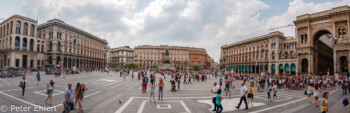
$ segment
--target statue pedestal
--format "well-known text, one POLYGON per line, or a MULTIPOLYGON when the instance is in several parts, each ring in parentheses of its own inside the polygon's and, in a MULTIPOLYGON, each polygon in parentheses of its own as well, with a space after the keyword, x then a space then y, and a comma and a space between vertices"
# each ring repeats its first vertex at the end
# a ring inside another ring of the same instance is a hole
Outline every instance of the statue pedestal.
POLYGON ((164 64, 157 69, 162 70, 171 70, 175 71, 176 70, 175 66, 174 66, 170 64, 164 64))

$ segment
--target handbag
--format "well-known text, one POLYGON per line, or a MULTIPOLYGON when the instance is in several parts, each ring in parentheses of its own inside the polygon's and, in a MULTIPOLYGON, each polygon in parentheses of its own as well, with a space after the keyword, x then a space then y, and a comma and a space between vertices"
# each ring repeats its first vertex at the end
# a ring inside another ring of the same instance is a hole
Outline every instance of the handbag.
POLYGON ((304 95, 307 95, 307 91, 305 89, 304 95))
POLYGON ((253 94, 252 93, 248 93, 248 98, 253 98, 253 94))

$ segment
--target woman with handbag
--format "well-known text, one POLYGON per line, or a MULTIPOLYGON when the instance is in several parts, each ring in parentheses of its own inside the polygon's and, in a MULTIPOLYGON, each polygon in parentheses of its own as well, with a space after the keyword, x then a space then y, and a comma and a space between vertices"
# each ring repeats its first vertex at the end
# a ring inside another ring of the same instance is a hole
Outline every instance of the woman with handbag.
POLYGON ((249 103, 248 101, 248 106, 250 102, 251 104, 252 108, 253 107, 253 103, 254 91, 254 83, 251 83, 249 90, 248 97, 249 99, 250 97, 250 101, 249 103))

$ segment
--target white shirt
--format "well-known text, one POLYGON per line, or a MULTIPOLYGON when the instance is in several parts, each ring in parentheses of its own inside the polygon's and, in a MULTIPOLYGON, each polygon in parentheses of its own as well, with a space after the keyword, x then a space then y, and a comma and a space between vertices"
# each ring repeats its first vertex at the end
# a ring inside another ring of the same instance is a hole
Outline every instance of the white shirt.
MULTIPOLYGON (((213 92, 217 92, 219 88, 219 86, 217 85, 213 87, 213 92)), ((215 97, 216 97, 216 93, 212 93, 212 96, 215 97)))
POLYGON ((241 98, 245 93, 247 91, 248 91, 247 87, 245 85, 241 87, 241 98))

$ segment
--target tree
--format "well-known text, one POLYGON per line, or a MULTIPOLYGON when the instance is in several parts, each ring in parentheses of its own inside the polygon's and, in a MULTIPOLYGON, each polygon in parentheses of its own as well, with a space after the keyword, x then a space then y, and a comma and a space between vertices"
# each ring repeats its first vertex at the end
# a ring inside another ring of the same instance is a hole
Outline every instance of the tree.
POLYGON ((191 69, 194 71, 198 71, 201 70, 201 66, 195 65, 194 66, 193 65, 191 69))
POLYGON ((125 68, 129 69, 133 69, 138 68, 138 65, 131 63, 130 64, 126 64, 125 67, 125 68))
POLYGON ((154 65, 149 68, 153 69, 155 69, 159 68, 155 65, 154 65))

